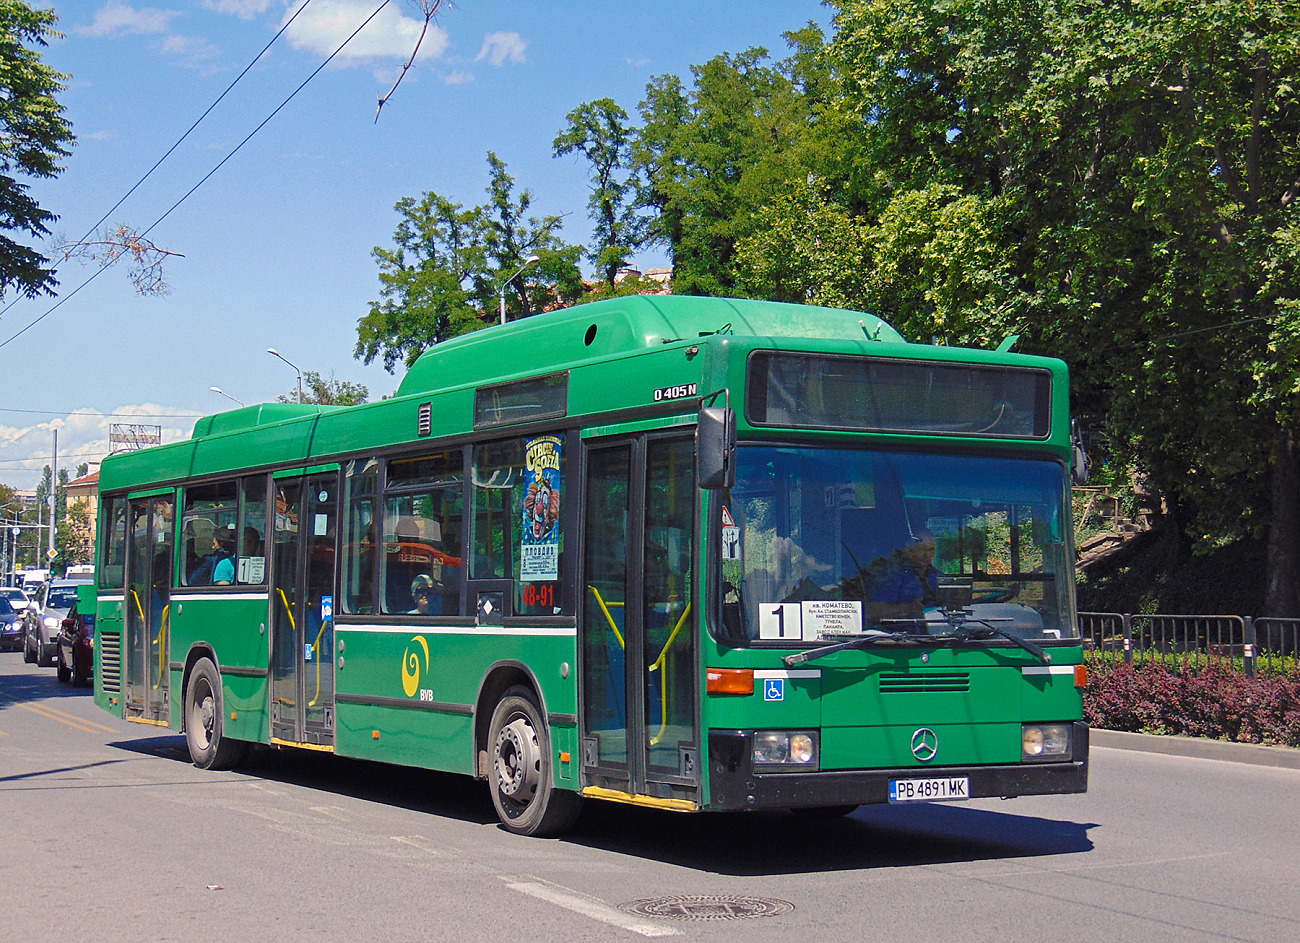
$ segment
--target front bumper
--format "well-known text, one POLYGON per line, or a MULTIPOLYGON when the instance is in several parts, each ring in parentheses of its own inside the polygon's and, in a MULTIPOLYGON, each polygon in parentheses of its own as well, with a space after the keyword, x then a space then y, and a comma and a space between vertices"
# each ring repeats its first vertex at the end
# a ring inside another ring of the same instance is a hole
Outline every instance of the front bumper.
POLYGON ((1087 725, 1078 721, 1074 724, 1072 760, 1052 763, 1025 763, 963 767, 905 768, 843 771, 756 773, 750 768, 751 734, 747 731, 710 731, 709 738, 710 787, 709 809, 720 811, 751 809, 796 808, 876 804, 889 802, 889 780, 937 777, 969 777, 971 798, 991 798, 1087 792, 1089 745, 1087 725))

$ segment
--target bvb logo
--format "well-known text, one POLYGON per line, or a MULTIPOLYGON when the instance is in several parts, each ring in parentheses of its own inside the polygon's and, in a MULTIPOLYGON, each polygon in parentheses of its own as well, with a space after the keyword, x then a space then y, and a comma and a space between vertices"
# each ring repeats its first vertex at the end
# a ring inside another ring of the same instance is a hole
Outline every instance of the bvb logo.
MULTIPOLYGON (((403 690, 408 697, 414 697, 419 689, 421 673, 420 651, 413 651, 409 645, 404 653, 401 673, 403 690)), ((417 636, 411 642, 419 644, 423 651, 423 669, 427 672, 429 665, 429 648, 426 639, 422 636, 417 636)))

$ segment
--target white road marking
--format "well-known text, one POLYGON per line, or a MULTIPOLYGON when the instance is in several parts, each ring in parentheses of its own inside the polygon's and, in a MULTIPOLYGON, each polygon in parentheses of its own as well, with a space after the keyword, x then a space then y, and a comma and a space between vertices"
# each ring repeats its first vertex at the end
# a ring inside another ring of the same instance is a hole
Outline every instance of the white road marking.
POLYGON ((670 927, 642 920, 599 902, 563 892, 540 883, 512 883, 507 885, 510 889, 515 890, 586 916, 598 921, 648 937, 677 935, 678 931, 670 927))

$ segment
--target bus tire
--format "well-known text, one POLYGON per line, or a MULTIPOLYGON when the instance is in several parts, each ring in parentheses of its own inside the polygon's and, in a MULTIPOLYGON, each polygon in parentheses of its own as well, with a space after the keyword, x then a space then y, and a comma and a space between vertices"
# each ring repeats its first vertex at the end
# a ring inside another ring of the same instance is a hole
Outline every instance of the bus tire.
POLYGON ((195 766, 203 769, 220 770, 233 768, 245 756, 247 743, 223 737, 223 709, 220 677, 213 662, 207 658, 201 658, 193 667, 185 692, 185 732, 191 758, 195 766))
POLYGON ((572 826, 581 811, 582 799, 577 793, 554 787, 550 736, 532 692, 525 687, 516 686, 507 690, 493 711, 489 732, 489 763, 488 780, 494 806, 504 828, 517 834, 538 837, 557 835, 572 826))

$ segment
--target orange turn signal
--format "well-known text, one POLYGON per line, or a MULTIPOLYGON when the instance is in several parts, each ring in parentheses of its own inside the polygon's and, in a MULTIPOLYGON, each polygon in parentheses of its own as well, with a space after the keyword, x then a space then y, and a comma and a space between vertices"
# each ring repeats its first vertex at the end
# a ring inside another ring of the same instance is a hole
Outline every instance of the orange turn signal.
POLYGON ((1074 665, 1074 687, 1081 689, 1086 688, 1088 682, 1087 673, 1087 668, 1085 664, 1074 665))
POLYGON ((754 690, 754 669, 730 669, 708 668, 706 676, 706 689, 709 694, 728 694, 751 695, 754 690))

